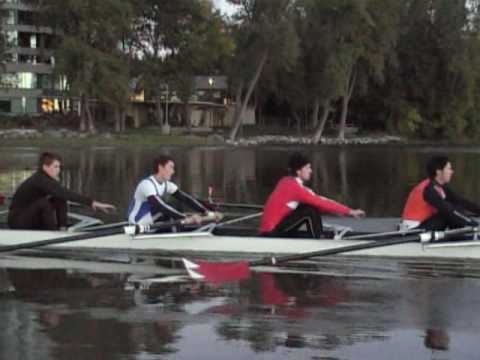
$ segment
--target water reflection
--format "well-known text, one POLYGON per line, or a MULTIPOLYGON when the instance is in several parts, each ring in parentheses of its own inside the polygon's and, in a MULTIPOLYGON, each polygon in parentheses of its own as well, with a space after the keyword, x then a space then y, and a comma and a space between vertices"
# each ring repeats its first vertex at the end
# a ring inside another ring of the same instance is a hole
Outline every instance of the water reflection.
POLYGON ((480 296, 479 280, 445 278, 434 281, 428 278, 410 279, 399 277, 394 279, 356 278, 285 273, 257 273, 249 280, 219 287, 197 282, 177 281, 151 282, 148 288, 143 287, 139 278, 132 279, 128 274, 90 274, 59 270, 7 270, 2 272, 1 283, 14 288, 14 292, 0 294, 0 320, 5 331, 0 332, 0 358, 45 359, 99 358, 103 359, 136 358, 147 355, 186 358, 220 358, 242 359, 261 354, 267 358, 288 358, 287 349, 295 352, 297 358, 359 358, 382 359, 408 347, 413 358, 423 358, 433 350, 458 359, 463 354, 474 354, 477 346, 474 334, 479 330, 476 313, 480 296), (349 357, 352 352, 364 354, 360 357, 349 357))
MULTIPOLYGON (((71 270, 39 271, 0 269, 0 359, 175 358, 244 359, 259 356, 263 359, 294 358, 327 359, 372 359, 397 358, 407 349, 411 358, 477 359, 480 298, 480 269, 476 263, 368 261, 352 258, 323 258, 313 274, 275 274, 261 273, 242 283, 215 287, 200 283, 182 282, 154 282, 146 288, 128 274, 94 274, 71 270)), ((216 196, 231 202, 262 203, 284 171, 288 156, 293 148, 232 149, 210 148, 159 148, 155 150, 140 148, 85 148, 57 149, 65 159, 63 182, 75 191, 97 195, 99 199, 116 203, 121 210, 107 221, 123 218, 130 194, 138 180, 150 172, 150 164, 157 152, 169 153, 177 159, 177 181, 184 190, 204 196, 209 185, 214 187, 216 196)), ((450 153, 455 170, 453 186, 471 199, 479 199, 480 191, 475 169, 480 165, 480 152, 474 148, 454 148, 357 147, 343 148, 305 148, 311 157, 315 171, 312 186, 325 195, 365 209, 372 216, 398 216, 408 190, 423 177, 423 166, 432 154, 440 151, 450 153)), ((40 149, 11 149, 0 152, 0 192, 12 192, 18 182, 35 166, 40 149)))
MULTIPOLYGON (((62 181, 75 191, 93 194, 98 198, 118 204, 120 210, 116 217, 123 218, 129 197, 139 179, 149 173, 152 160, 160 152, 174 156, 177 162, 176 180, 184 190, 206 197, 208 186, 214 187, 216 197, 232 202, 263 203, 280 177, 285 174, 286 164, 289 154, 299 148, 243 148, 239 149, 221 148, 166 148, 150 149, 134 147, 130 148, 98 148, 50 149, 61 153, 66 163, 62 181)), ((312 159, 314 170, 312 187, 325 195, 367 210, 369 216, 398 216, 410 188, 424 177, 424 165, 433 153, 440 151, 450 154, 455 171, 453 186, 468 197, 478 200, 480 192, 475 170, 480 164, 480 153, 471 148, 352 147, 348 148, 303 148, 312 159)), ((8 149, 14 153, 0 152, 0 192, 11 193, 23 176, 25 169, 34 169, 40 149, 8 149)))

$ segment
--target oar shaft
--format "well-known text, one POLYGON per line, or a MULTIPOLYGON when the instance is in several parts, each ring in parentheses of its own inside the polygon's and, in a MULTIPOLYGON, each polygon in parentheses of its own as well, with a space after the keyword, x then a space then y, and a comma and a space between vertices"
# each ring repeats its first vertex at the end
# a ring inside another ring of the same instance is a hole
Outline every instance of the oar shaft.
POLYGON ((224 208, 231 208, 246 209, 257 210, 261 210, 263 209, 263 205, 255 204, 235 203, 215 202, 206 201, 202 201, 204 204, 217 207, 224 208))
POLYGON ((0 247, 0 253, 20 250, 29 249, 51 245, 61 244, 71 242, 85 240, 93 238, 98 238, 123 233, 123 229, 117 229, 113 231, 109 228, 108 230, 104 230, 93 233, 85 233, 77 235, 72 235, 64 236, 56 238, 23 243, 19 244, 3 246, 0 247))
POLYGON ((382 241, 374 241, 322 250, 307 253, 282 256, 277 258, 273 257, 249 262, 249 266, 277 265, 275 264, 291 261, 305 260, 306 259, 316 257, 333 255, 337 254, 383 247, 412 242, 416 242, 420 241, 425 242, 443 239, 457 235, 471 233, 478 230, 472 227, 468 227, 441 232, 428 232, 382 241))
MULTIPOLYGON (((169 221, 156 223, 148 226, 134 225, 123 228, 109 228, 76 235, 71 235, 48 239, 11 245, 3 246, 0 247, 0 253, 19 250, 30 249, 51 245, 54 245, 77 241, 100 238, 118 234, 126 234, 126 236, 133 236, 140 233, 144 233, 152 230, 168 228, 176 225, 180 225, 184 223, 186 219, 181 219, 179 220, 171 220, 169 221)), ((210 221, 215 218, 209 215, 202 217, 202 221, 210 221)))

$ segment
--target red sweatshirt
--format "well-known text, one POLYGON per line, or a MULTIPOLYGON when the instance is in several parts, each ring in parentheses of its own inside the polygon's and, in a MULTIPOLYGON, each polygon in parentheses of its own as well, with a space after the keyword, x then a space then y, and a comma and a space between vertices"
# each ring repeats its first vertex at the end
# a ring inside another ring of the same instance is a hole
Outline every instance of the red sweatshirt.
POLYGON ((278 183, 274 190, 270 195, 263 209, 263 214, 260 227, 260 233, 266 233, 270 232, 291 212, 301 203, 315 207, 322 212, 343 215, 348 215, 351 209, 339 203, 316 194, 311 190, 302 185, 300 181, 293 177, 284 177, 278 183))

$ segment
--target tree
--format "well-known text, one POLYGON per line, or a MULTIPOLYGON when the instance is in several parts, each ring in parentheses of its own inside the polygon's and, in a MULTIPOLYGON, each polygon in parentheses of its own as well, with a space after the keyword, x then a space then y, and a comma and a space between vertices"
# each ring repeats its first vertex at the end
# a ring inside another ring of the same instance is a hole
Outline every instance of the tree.
POLYGON ((140 0, 138 4, 135 25, 135 35, 134 46, 143 64, 142 71, 147 89, 156 99, 158 120, 162 119, 161 96, 167 84, 174 88, 184 104, 184 115, 185 123, 190 127, 189 110, 189 103, 193 90, 193 81, 196 74, 215 71, 220 58, 226 56, 232 50, 232 45, 227 35, 223 30, 224 26, 223 21, 219 15, 208 2, 189 0, 166 1, 158 0, 140 0))
POLYGON ((242 121, 243 115, 250 101, 252 94, 263 71, 266 66, 287 71, 294 66, 298 52, 298 40, 292 18, 294 0, 229 0, 231 2, 239 5, 239 11, 235 16, 235 22, 232 27, 232 32, 236 43, 235 54, 232 60, 230 78, 233 86, 236 90, 236 106, 231 129, 229 135, 230 140, 235 140, 242 121))
POLYGON ((43 0, 37 2, 39 9, 39 21, 53 28, 58 40, 55 52, 56 65, 55 72, 58 76, 65 76, 68 84, 68 89, 71 94, 80 98, 81 112, 80 130, 94 133, 96 128, 90 102, 91 98, 110 103, 120 104, 125 103, 129 79, 127 65, 124 54, 119 46, 124 36, 130 29, 132 18, 132 4, 130 0, 107 0, 98 2, 93 0, 78 1, 72 0, 43 0))

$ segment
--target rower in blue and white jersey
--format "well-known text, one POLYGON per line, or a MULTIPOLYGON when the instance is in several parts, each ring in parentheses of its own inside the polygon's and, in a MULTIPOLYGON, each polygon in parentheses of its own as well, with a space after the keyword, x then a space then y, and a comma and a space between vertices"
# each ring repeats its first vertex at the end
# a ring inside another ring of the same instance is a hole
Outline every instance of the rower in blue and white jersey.
POLYGON ((152 175, 140 181, 135 191, 128 210, 128 219, 129 223, 134 224, 149 225, 157 221, 163 221, 172 219, 176 220, 185 219, 185 224, 200 224, 202 220, 200 215, 196 214, 189 216, 171 206, 165 199, 168 194, 184 203, 200 214, 206 215, 209 213, 208 209, 192 196, 180 190, 176 184, 170 181, 174 171, 174 160, 168 156, 162 155, 154 160, 152 175))

